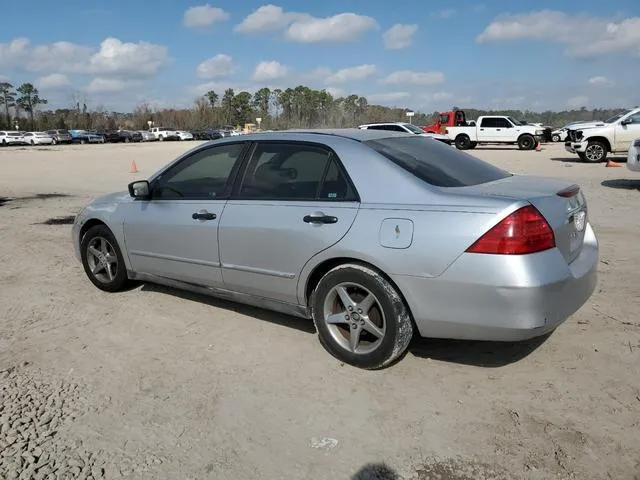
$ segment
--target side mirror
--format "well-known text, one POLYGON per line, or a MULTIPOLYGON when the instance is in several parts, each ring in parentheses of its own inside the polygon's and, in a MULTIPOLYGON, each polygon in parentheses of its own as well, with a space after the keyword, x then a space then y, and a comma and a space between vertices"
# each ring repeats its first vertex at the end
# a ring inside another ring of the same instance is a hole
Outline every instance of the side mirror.
POLYGON ((627 119, 620 121, 620 124, 624 126, 628 125, 632 123, 632 121, 628 119, 627 119))
POLYGON ((134 198, 149 198, 150 194, 150 186, 148 180, 138 180, 140 181, 135 181, 129 184, 128 188, 130 196, 134 198))

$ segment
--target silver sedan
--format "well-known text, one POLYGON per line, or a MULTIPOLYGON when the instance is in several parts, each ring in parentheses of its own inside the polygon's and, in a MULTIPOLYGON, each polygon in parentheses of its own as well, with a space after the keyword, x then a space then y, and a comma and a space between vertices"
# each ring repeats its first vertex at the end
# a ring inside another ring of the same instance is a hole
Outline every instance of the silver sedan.
POLYGON ((146 180, 132 181, 127 191, 106 195, 91 202, 77 216, 71 233, 75 251, 90 281, 100 289, 115 293, 133 281, 153 282, 207 294, 313 320, 322 345, 339 360, 368 370, 387 366, 402 355, 414 334, 426 337, 504 341, 524 340, 551 332, 589 300, 597 283, 598 243, 589 220, 587 204, 580 187, 567 181, 514 175, 430 138, 403 133, 354 129, 294 130, 227 137, 192 148, 146 180))

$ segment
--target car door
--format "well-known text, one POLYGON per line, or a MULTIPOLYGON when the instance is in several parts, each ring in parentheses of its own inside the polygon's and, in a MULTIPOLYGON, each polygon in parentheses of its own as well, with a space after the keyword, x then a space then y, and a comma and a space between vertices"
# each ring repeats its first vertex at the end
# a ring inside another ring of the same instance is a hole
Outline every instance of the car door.
POLYGON ((623 126, 622 122, 618 122, 615 127, 615 142, 616 150, 620 152, 627 152, 634 141, 640 137, 640 112, 626 118, 623 126))
POLYGON ((498 131, 497 133, 498 125, 497 118, 493 117, 484 117, 481 122, 477 129, 477 140, 481 142, 491 142, 498 141, 498 131))
POLYGON ((517 135, 516 128, 508 119, 499 117, 495 119, 495 123, 496 127, 493 134, 495 141, 500 142, 515 142, 517 139, 517 135))
POLYGON ((125 243, 134 272, 160 276, 210 287, 223 287, 220 265, 218 243, 218 224, 240 164, 242 154, 248 143, 244 141, 205 147, 192 153, 173 165, 152 182, 150 199, 133 201, 125 217, 124 228, 125 243))
POLYGON ((219 240, 223 279, 227 288, 231 290, 290 303, 297 304, 297 285, 301 269, 313 256, 338 242, 347 232, 355 219, 359 205, 357 195, 339 160, 333 151, 323 145, 291 141, 262 141, 256 143, 240 181, 225 208, 219 227, 219 240))

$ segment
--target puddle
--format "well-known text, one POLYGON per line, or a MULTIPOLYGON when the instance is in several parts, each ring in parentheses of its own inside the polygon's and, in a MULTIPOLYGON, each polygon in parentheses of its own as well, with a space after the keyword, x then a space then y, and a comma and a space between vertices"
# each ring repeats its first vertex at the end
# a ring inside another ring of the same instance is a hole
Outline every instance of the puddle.
POLYGON ((35 195, 16 198, 19 200, 28 200, 43 199, 60 198, 64 198, 69 197, 71 196, 67 194, 57 193, 40 193, 35 195))

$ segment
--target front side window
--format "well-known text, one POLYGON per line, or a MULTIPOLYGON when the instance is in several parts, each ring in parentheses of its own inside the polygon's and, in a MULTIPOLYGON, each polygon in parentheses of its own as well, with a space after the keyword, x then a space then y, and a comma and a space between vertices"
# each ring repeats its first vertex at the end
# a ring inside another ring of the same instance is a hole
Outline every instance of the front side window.
POLYGON ((640 113, 637 113, 631 116, 626 119, 628 123, 635 125, 640 125, 640 113))
POLYGON ((159 177, 153 189, 153 199, 207 199, 214 200, 224 196, 229 189, 234 168, 238 163, 246 143, 243 142, 216 146, 201 150, 184 159, 159 177))
POLYGON ((497 128, 513 128, 513 124, 508 120, 505 118, 497 118, 496 120, 496 124, 497 128))
POLYGON ((256 199, 300 200, 338 200, 348 198, 351 192, 346 178, 337 165, 334 155, 329 149, 319 146, 306 144, 277 142, 279 143, 262 143, 258 144, 249 162, 238 193, 241 198, 256 199))

